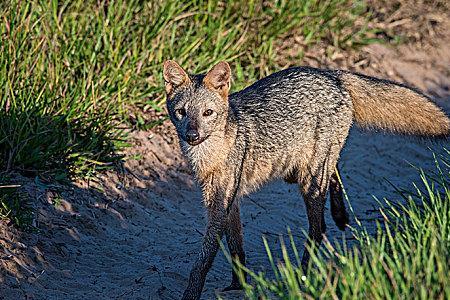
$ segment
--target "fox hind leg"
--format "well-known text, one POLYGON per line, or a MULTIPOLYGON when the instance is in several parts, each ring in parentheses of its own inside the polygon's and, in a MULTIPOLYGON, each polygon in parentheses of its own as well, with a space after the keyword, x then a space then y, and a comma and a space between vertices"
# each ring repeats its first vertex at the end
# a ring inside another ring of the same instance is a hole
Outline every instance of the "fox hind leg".
POLYGON ((327 191, 331 183, 332 187, 330 194, 333 217, 342 224, 348 222, 345 218, 345 207, 343 204, 342 190, 339 185, 336 174, 334 172, 342 145, 343 143, 336 142, 331 144, 323 143, 316 147, 313 155, 306 166, 302 168, 298 174, 298 181, 301 193, 305 203, 309 227, 309 236, 303 256, 302 261, 303 268, 306 269, 310 258, 309 247, 313 249, 319 247, 322 241, 326 228, 324 213, 327 191))
MULTIPOLYGON (((338 175, 335 171, 330 178, 330 188, 329 186, 330 194, 330 202, 332 218, 339 229, 343 231, 345 230, 347 224, 349 224, 349 219, 344 202, 343 197, 343 193, 342 188, 338 179, 338 175)), ((339 171, 336 166, 337 173, 339 171)))
MULTIPOLYGON (((299 178, 300 190, 304 200, 307 212, 309 227, 309 239, 306 245, 318 247, 321 244, 326 228, 324 217, 324 212, 329 176, 323 172, 326 172, 322 166, 304 174, 299 178)), ((307 266, 310 258, 310 254, 306 247, 302 259, 302 265, 305 270, 307 266)))

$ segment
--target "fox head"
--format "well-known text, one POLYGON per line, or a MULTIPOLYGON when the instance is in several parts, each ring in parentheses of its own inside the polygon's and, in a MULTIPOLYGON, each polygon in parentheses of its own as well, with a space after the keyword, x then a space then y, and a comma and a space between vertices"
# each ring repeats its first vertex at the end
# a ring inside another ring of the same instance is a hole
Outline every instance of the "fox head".
POLYGON ((182 148, 194 148, 209 140, 218 139, 223 138, 228 116, 228 95, 230 87, 231 70, 227 62, 221 62, 214 66, 206 75, 202 74, 198 75, 190 75, 174 61, 169 60, 164 63, 163 75, 165 82, 165 88, 167 96, 167 107, 170 118, 177 130, 182 148))

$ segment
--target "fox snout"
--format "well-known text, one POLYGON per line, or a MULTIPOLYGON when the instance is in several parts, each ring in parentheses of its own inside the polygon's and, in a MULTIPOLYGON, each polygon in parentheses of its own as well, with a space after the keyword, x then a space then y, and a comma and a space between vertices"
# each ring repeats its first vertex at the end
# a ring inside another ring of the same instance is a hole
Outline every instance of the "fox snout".
POLYGON ((192 144, 199 140, 200 136, 198 130, 194 129, 189 129, 186 134, 185 139, 189 144, 192 144))
POLYGON ((189 145, 194 146, 199 144, 206 140, 207 136, 202 136, 200 132, 199 131, 198 126, 195 125, 197 124, 189 124, 185 133, 182 137, 189 145))

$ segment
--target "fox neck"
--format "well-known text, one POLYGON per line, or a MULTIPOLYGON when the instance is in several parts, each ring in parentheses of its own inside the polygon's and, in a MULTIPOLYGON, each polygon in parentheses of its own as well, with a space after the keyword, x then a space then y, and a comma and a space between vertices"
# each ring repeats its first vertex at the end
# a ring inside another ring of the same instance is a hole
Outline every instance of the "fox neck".
POLYGON ((198 181, 202 184, 206 183, 209 177, 224 170, 224 166, 236 139, 237 129, 236 123, 229 119, 221 132, 217 132, 202 143, 196 146, 191 146, 185 143, 181 145, 181 147, 191 166, 198 181))

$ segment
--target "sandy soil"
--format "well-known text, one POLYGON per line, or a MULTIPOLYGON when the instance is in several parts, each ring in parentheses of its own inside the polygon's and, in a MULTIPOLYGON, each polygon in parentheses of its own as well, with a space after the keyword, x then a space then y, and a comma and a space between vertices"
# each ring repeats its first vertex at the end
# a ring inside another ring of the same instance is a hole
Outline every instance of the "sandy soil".
MULTIPOLYGON (((205 223, 205 214, 201 202, 201 194, 180 154, 172 127, 167 126, 160 132, 133 132, 133 147, 128 150, 129 154, 141 154, 140 160, 128 160, 120 174, 110 172, 101 176, 97 182, 81 182, 69 187, 37 181, 17 175, 16 180, 31 197, 36 210, 35 221, 37 232, 24 234, 0 222, 0 299, 179 299, 185 286, 190 267, 200 246, 205 223)), ((400 199, 389 182, 401 188, 411 188, 411 182, 419 180, 417 173, 409 164, 426 169, 433 169, 432 148, 437 154, 442 153, 442 144, 378 133, 361 132, 358 128, 353 128, 340 160, 343 179, 357 217, 373 231, 376 218, 380 217, 378 204, 373 197, 393 199, 400 199)), ((289 225, 299 245, 303 242, 302 230, 308 229, 304 205, 295 185, 288 185, 280 181, 269 185, 242 201, 245 244, 249 266, 254 269, 269 270, 261 235, 265 235, 279 258, 279 235, 285 235, 289 225)), ((375 45, 365 48, 367 62, 356 69, 372 75, 394 79, 417 86, 435 97, 449 111, 450 61, 449 40, 443 40, 440 47, 414 49, 404 46, 396 49, 375 45)), ((230 267, 223 254, 219 253, 209 274, 203 294, 204 299, 214 298, 231 280, 230 267)), ((328 237, 340 239, 342 235, 333 224, 327 209, 328 237)), ((242 298, 240 292, 220 293, 225 299, 242 298)))

